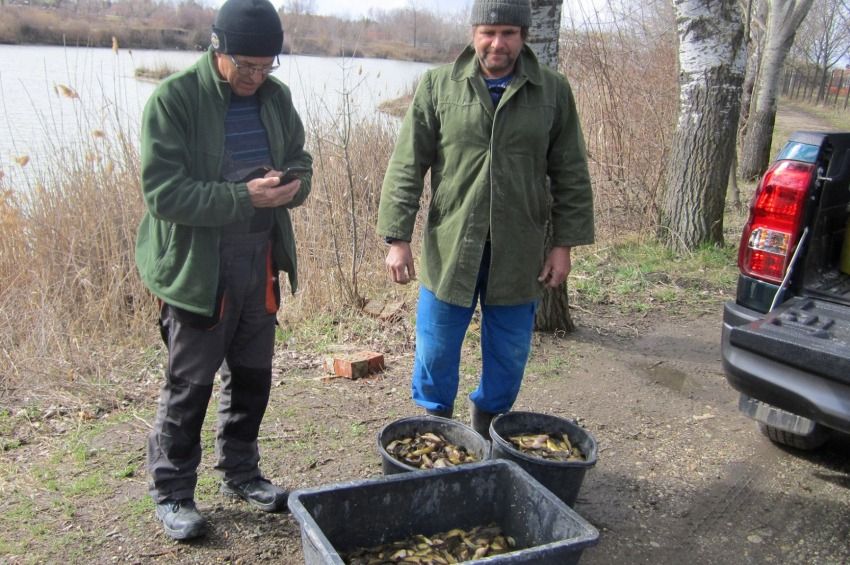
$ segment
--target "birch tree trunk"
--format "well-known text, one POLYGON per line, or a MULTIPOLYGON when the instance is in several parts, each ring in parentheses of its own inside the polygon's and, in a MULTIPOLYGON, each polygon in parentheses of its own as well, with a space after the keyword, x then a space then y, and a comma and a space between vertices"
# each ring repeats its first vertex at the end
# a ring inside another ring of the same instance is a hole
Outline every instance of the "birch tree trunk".
POLYGON ((561 16, 563 0, 530 0, 532 15, 532 24, 530 28, 527 43, 532 49, 541 63, 557 71, 558 69, 559 40, 561 16))
POLYGON ((679 47, 680 114, 667 171, 667 185, 661 209, 658 238, 674 251, 690 250, 706 243, 720 244, 723 240, 723 216, 728 179, 734 156, 736 135, 745 65, 744 32, 738 0, 674 0, 679 47))
POLYGON ((793 43, 796 32, 811 7, 813 0, 768 0, 769 8, 764 51, 758 76, 757 92, 755 104, 756 109, 750 116, 740 156, 739 171, 741 177, 748 180, 756 178, 765 171, 769 163, 772 137, 774 128, 781 72, 787 55, 793 43))
MULTIPOLYGON (((561 15, 563 0, 531 0, 532 20, 527 43, 532 49, 541 63, 557 71, 558 67, 559 38, 561 15)), ((572 332, 575 327, 570 315, 566 282, 560 289, 545 289, 543 297, 538 307, 535 319, 535 330, 551 332, 557 331, 572 332)), ((551 220, 547 225, 547 238, 544 252, 548 253, 551 247, 551 220)))

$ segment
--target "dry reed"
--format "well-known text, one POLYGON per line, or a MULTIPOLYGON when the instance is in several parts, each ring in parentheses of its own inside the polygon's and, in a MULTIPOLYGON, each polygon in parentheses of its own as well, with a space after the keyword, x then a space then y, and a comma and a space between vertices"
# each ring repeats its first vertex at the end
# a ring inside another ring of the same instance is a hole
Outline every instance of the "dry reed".
POLYGON ((138 158, 134 147, 123 135, 112 138, 97 130, 92 137, 73 147, 55 148, 51 165, 33 172, 28 188, 16 191, 6 186, 0 223, 0 323, 0 349, 5 361, 0 378, 0 395, 39 397, 73 396, 77 404, 90 397, 117 399, 121 393, 108 385, 124 378, 124 367, 136 361, 143 336, 148 335, 150 300, 136 276, 132 254, 135 230, 141 210, 138 179, 138 158))

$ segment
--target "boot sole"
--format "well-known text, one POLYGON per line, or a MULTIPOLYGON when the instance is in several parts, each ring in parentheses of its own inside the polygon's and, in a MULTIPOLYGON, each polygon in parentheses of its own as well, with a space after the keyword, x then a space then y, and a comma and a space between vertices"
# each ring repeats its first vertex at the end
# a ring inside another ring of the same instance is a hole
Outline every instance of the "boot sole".
POLYGON ((186 540, 204 536, 206 533, 206 524, 201 524, 195 527, 184 530, 177 530, 170 528, 157 516, 157 518, 162 524, 165 533, 169 537, 175 540, 186 540))

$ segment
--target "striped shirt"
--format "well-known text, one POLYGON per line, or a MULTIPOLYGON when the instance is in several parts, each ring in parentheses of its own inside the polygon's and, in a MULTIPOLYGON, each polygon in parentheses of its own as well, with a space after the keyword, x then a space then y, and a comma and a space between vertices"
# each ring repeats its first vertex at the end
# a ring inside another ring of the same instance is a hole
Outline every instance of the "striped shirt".
MULTIPOLYGON (((225 119, 225 150, 222 171, 225 180, 242 181, 252 172, 261 167, 271 167, 270 147, 266 130, 261 120, 259 98, 255 95, 244 97, 231 94, 231 100, 225 119)), ((266 231, 271 229, 273 214, 270 208, 255 209, 255 213, 250 222, 238 222, 225 227, 225 232, 237 233, 266 231)))

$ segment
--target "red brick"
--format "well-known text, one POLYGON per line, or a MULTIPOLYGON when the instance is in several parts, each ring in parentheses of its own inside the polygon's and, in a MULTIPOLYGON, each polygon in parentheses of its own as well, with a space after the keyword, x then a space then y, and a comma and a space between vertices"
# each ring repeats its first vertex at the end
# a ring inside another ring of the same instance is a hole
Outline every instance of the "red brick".
POLYGON ((384 356, 379 353, 366 351, 349 354, 345 354, 327 358, 325 362, 325 369, 337 376, 346 378, 355 379, 366 377, 371 373, 383 371, 385 367, 384 356))

